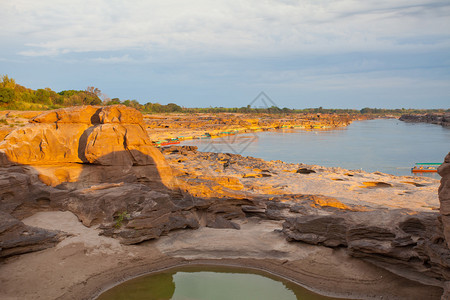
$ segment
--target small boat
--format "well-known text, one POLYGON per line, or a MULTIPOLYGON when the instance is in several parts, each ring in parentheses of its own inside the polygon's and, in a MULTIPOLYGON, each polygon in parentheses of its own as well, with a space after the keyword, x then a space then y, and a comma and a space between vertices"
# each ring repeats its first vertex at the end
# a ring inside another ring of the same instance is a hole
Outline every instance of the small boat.
POLYGON ((169 141, 167 142, 162 142, 157 145, 157 147, 172 145, 180 144, 180 141, 169 141))
POLYGON ((440 163, 416 163, 414 167, 411 170, 412 173, 433 173, 437 172, 437 168, 442 164, 440 163))
POLYGON ((180 144, 180 142, 178 138, 170 138, 172 139, 167 139, 159 141, 153 142, 153 146, 158 147, 166 146, 171 145, 180 144))

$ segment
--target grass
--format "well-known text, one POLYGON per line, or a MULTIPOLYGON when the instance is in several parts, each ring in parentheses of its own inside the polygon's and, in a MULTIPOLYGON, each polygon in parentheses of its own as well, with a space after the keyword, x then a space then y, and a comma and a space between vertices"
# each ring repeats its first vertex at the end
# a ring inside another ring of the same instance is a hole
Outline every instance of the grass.
POLYGON ((115 218, 115 223, 114 227, 117 229, 120 229, 122 227, 124 219, 125 220, 129 220, 130 218, 130 214, 129 214, 125 211, 123 212, 118 214, 115 218))

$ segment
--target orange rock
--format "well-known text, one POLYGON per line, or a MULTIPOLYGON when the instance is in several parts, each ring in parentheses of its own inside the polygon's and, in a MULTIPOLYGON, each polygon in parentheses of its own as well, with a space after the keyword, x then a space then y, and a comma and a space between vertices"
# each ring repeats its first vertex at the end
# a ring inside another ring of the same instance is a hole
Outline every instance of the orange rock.
MULTIPOLYGON (((0 166, 4 166, 16 164, 33 165, 42 165, 72 163, 81 163, 108 166, 122 166, 128 168, 132 166, 154 166, 159 173, 161 181, 167 185, 172 185, 172 172, 164 157, 152 144, 141 123, 143 119, 141 114, 137 110, 121 105, 107 107, 87 106, 72 107, 43 113, 33 119, 31 125, 12 131, 0 144, 0 166)), ((71 175, 51 174, 47 172, 40 177, 45 178, 45 182, 54 185, 65 178, 72 178, 71 175)))
POLYGON ((32 123, 73 123, 92 124, 96 124, 100 123, 99 119, 98 114, 102 107, 96 106, 74 106, 45 112, 37 116, 30 121, 32 123))
POLYGON ((4 166, 16 163, 21 164, 45 164, 63 162, 71 162, 82 163, 83 161, 79 156, 79 141, 83 134, 89 127, 87 124, 37 124, 14 130, 0 143, 0 164, 4 166))
POLYGON ((124 105, 114 105, 112 106, 107 106, 102 108, 99 114, 100 122, 104 124, 109 123, 118 123, 139 124, 143 124, 143 117, 141 113, 135 109, 128 107, 124 105))

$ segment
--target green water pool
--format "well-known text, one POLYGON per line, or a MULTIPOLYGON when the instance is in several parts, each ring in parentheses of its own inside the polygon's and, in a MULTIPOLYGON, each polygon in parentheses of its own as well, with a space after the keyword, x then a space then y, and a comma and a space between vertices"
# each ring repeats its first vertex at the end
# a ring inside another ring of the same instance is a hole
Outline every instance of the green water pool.
POLYGON ((153 300, 169 299, 180 300, 202 300, 255 299, 262 300, 266 299, 293 300, 299 299, 306 300, 314 300, 337 299, 319 295, 289 281, 265 272, 253 270, 231 267, 203 266, 184 266, 143 276, 127 281, 108 290, 99 296, 98 300, 136 300, 140 299, 153 300))

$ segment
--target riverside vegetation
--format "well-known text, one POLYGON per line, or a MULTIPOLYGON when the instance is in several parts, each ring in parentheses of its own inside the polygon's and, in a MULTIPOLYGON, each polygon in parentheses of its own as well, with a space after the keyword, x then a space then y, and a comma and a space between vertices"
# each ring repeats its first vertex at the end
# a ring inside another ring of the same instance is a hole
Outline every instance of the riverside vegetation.
POLYGON ((15 79, 11 78, 7 75, 0 76, 0 110, 45 110, 80 105, 113 105, 122 104, 129 107, 132 107, 144 113, 177 113, 181 112, 186 113, 238 113, 297 114, 301 113, 312 114, 322 113, 327 114, 352 115, 386 116, 386 115, 399 116, 403 114, 450 113, 450 109, 396 109, 364 108, 360 110, 350 109, 329 109, 321 107, 316 108, 292 109, 286 107, 282 108, 275 106, 260 108, 251 107, 250 105, 238 108, 215 107, 201 108, 190 108, 182 107, 174 103, 169 103, 165 105, 157 102, 146 102, 146 104, 141 104, 135 99, 128 99, 122 100, 118 98, 110 98, 99 89, 90 85, 84 90, 65 90, 56 92, 49 88, 42 88, 35 90, 28 88, 16 83, 15 79))

